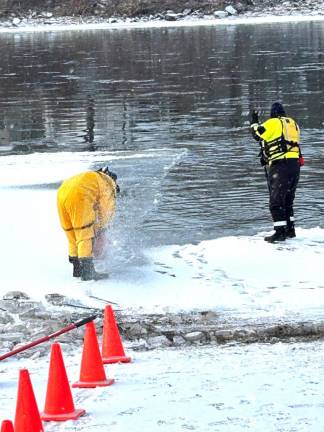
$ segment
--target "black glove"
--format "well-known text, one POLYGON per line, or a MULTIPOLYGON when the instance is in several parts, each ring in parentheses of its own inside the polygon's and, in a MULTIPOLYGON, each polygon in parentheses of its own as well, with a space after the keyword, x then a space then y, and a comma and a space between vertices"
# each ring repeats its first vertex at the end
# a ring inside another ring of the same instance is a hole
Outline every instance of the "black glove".
POLYGON ((251 117, 251 124, 259 123, 258 112, 258 111, 254 109, 252 112, 251 117))
POLYGON ((117 175, 114 173, 110 171, 106 174, 110 177, 116 182, 117 178, 117 175))

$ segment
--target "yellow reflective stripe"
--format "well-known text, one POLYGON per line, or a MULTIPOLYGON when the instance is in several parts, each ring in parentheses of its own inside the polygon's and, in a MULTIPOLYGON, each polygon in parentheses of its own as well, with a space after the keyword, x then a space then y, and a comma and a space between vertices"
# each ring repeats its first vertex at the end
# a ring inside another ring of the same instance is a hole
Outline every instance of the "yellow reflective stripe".
POLYGON ((279 156, 277 156, 269 161, 269 166, 271 166, 271 163, 277 161, 277 160, 288 159, 299 159, 299 155, 295 152, 286 152, 288 153, 283 153, 279 156))
POLYGON ((278 159, 293 158, 298 159, 299 157, 298 153, 296 152, 286 152, 288 153, 283 153, 271 159, 271 161, 278 160, 278 159))
POLYGON ((299 157, 299 156, 298 152, 292 151, 287 151, 289 152, 285 153, 285 157, 288 158, 294 158, 298 159, 299 157))

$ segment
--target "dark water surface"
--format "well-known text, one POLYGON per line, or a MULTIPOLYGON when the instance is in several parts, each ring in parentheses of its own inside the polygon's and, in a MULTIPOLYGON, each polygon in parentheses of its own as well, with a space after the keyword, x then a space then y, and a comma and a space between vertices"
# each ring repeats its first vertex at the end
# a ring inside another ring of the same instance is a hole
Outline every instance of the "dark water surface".
POLYGON ((141 233, 147 233, 150 244, 185 243, 227 235, 252 234, 271 227, 264 174, 257 157, 258 145, 250 137, 248 127, 248 112, 253 105, 264 110, 266 116, 273 101, 281 99, 290 115, 296 118, 302 128, 302 145, 306 161, 296 199, 296 215, 299 225, 305 228, 321 225, 324 205, 324 97, 324 22, 299 23, 118 30, 1 34, 0 100, 0 156, 41 152, 91 151, 128 152, 135 157, 113 162, 112 166, 118 173, 124 193, 120 200, 118 222, 131 226, 132 220, 141 233), (145 152, 154 150, 157 158, 141 158, 145 152))

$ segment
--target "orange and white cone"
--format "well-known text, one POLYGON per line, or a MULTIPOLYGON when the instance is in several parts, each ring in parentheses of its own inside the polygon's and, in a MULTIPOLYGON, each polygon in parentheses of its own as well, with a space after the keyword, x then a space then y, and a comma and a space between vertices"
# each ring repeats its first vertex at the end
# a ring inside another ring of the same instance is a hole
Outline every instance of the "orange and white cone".
POLYGON ((120 335, 113 310, 110 304, 105 307, 104 314, 103 336, 102 339, 102 359, 104 364, 118 363, 119 362, 126 363, 131 362, 131 357, 126 356, 124 350, 120 335))
MULTIPOLYGON (((21 369, 19 372, 18 391, 14 424, 14 432, 43 432, 43 427, 41 419, 33 389, 28 370, 26 369, 21 369)), ((10 432, 10 424, 6 424, 7 429, 8 427, 7 432, 10 432)))
POLYGON ((73 384, 72 387, 85 388, 93 388, 99 386, 108 386, 113 384, 115 380, 113 379, 107 379, 104 368, 100 351, 94 322, 93 321, 86 324, 86 329, 85 333, 83 350, 81 364, 79 381, 73 384))
POLYGON ((1 426, 1 432, 14 432, 14 430, 12 421, 8 420, 3 420, 1 426))
POLYGON ((40 414, 43 421, 59 421, 74 420, 86 413, 84 409, 75 409, 65 367, 61 350, 59 343, 53 343, 51 349, 51 353, 46 398, 44 412, 40 414))

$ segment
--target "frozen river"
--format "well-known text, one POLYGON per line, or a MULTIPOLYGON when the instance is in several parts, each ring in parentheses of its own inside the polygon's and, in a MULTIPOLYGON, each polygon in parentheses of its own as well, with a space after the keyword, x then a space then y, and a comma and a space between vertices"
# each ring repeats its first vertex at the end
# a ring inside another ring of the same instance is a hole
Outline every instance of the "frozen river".
MULTIPOLYGON (((51 153, 61 152, 105 152, 108 157, 124 151, 126 155, 112 161, 111 167, 118 173, 123 192, 120 202, 120 220, 126 235, 136 236, 139 244, 153 245, 188 243, 230 235, 252 235, 271 226, 264 173, 257 158, 258 146, 250 137, 248 129, 248 112, 251 107, 261 108, 265 119, 273 100, 282 99, 289 113, 301 124, 303 150, 306 161, 296 199, 296 215, 298 227, 310 228, 321 224, 323 200, 323 101, 323 21, 184 27, 147 28, 75 31, 19 32, 0 35, 2 64, 0 78, 0 152, 2 164, 6 161, 5 155, 25 155, 36 152, 51 153)), ((87 167, 94 167, 89 157, 87 167)), ((60 171, 61 181, 67 173, 60 171)))

